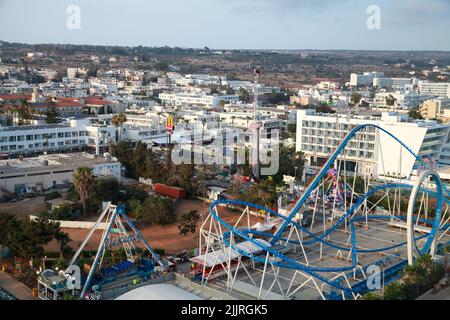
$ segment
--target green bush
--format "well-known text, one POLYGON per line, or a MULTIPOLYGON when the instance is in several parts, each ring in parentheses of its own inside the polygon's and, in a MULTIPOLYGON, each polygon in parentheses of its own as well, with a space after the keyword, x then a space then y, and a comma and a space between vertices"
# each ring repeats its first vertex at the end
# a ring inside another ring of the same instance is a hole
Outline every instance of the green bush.
POLYGON ((80 215, 80 209, 78 208, 74 208, 70 205, 69 204, 65 204, 51 211, 47 211, 45 210, 38 213, 38 216, 45 219, 56 220, 66 220, 73 221, 78 219, 80 215))
POLYGON ((167 225, 176 222, 176 216, 174 210, 173 202, 169 198, 158 196, 150 196, 142 203, 138 203, 138 201, 134 201, 130 204, 133 210, 132 215, 141 223, 152 225, 167 225))
POLYGON ((44 201, 46 201, 56 199, 61 197, 61 194, 57 191, 53 191, 46 193, 44 196, 44 201))
POLYGON ((385 288, 384 296, 384 300, 407 300, 408 298, 408 292, 407 294, 408 289, 404 284, 396 282, 393 282, 385 288))

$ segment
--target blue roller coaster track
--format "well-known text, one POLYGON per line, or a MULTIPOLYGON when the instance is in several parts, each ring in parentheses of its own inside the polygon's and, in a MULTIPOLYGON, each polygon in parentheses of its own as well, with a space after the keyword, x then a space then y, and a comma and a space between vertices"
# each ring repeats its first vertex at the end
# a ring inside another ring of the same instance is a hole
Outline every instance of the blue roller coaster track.
MULTIPOLYGON (((372 249, 358 249, 356 235, 355 223, 366 219, 373 220, 391 219, 387 215, 354 216, 350 218, 355 212, 370 196, 379 191, 396 188, 401 189, 413 189, 412 185, 401 183, 388 183, 374 187, 354 203, 348 211, 320 236, 313 233, 293 219, 306 202, 351 139, 359 132, 367 128, 379 129, 395 140, 411 154, 417 161, 423 162, 411 149, 395 136, 381 127, 370 124, 364 124, 356 127, 350 131, 342 142, 329 158, 312 182, 306 189, 288 216, 284 216, 273 210, 259 205, 236 200, 219 200, 210 204, 210 213, 213 218, 228 230, 223 235, 224 244, 244 256, 248 257, 256 262, 265 263, 267 258, 263 255, 254 255, 236 246, 236 239, 242 239, 251 243, 262 251, 277 258, 271 261, 272 266, 301 271, 337 289, 341 290, 347 294, 363 293, 362 289, 352 288, 341 285, 339 280, 331 280, 321 274, 328 272, 343 272, 355 270, 358 262, 357 253, 367 253, 382 252, 406 245, 406 241, 389 246, 372 249), (289 257, 272 247, 278 241, 296 245, 300 245, 300 241, 283 238, 283 234, 288 226, 294 226, 312 238, 301 242, 304 246, 319 243, 351 254, 351 265, 344 267, 316 267, 303 264, 289 257), (238 205, 265 211, 283 220, 282 224, 275 234, 248 229, 236 228, 225 222, 216 212, 216 207, 222 205, 238 205), (344 223, 349 218, 351 248, 341 246, 326 240, 326 237, 344 223), (270 245, 265 245, 255 240, 254 236, 262 236, 270 239, 270 245), (235 241, 230 241, 233 235, 235 241)), ((419 252, 423 254, 429 251, 436 234, 440 230, 448 229, 449 224, 439 227, 443 202, 450 203, 448 191, 444 187, 436 174, 431 174, 436 184, 436 191, 420 188, 437 199, 436 213, 433 221, 421 219, 418 221, 432 225, 430 233, 419 237, 414 240, 428 238, 425 244, 419 252)))

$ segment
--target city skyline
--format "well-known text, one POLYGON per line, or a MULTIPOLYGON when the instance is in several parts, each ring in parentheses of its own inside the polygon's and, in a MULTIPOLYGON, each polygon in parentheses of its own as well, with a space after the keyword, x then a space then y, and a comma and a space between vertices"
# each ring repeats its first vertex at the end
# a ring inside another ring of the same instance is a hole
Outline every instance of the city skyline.
POLYGON ((126 7, 123 2, 99 0, 94 3, 85 0, 69 1, 42 0, 37 3, 29 0, 1 0, 0 5, 0 39, 7 42, 82 44, 90 45, 159 46, 201 48, 205 46, 216 49, 265 49, 284 50, 307 49, 330 50, 365 50, 450 51, 450 37, 447 31, 450 27, 450 0, 434 0, 430 1, 410 0, 407 7, 397 1, 388 0, 372 1, 339 0, 316 1, 232 0, 212 0, 207 3, 199 0, 186 1, 170 0, 163 3, 149 3, 145 1, 133 0, 126 7), (80 29, 70 29, 66 26, 71 13, 67 13, 67 7, 77 5, 80 11, 80 29), (368 29, 367 20, 372 16, 366 10, 373 5, 380 7, 380 29, 368 29))

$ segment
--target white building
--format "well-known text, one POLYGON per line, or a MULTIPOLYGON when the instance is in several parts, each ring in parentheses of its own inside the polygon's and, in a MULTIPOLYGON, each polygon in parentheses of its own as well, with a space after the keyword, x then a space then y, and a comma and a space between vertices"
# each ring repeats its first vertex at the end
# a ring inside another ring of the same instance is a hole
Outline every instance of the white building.
POLYGON ((94 155, 83 153, 72 153, 70 154, 61 154, 43 155, 33 158, 16 159, 0 160, 0 188, 1 192, 5 192, 22 194, 26 193, 68 188, 73 181, 73 175, 75 170, 79 167, 86 166, 91 168, 95 176, 108 177, 116 177, 120 182, 121 176, 121 164, 116 158, 108 156, 95 157, 94 155))
POLYGON ((196 94, 174 93, 162 93, 158 96, 164 104, 181 106, 194 105, 202 105, 209 108, 216 108, 220 106, 220 102, 223 101, 226 103, 237 103, 239 100, 239 95, 206 95, 196 94))
POLYGON ((76 74, 85 75, 87 71, 83 68, 67 68, 67 78, 72 79, 76 77, 78 75, 76 74))
POLYGON ((115 132, 116 129, 112 126, 107 126, 91 123, 90 119, 86 118, 87 119, 69 120, 59 124, 33 125, 0 127, 0 152, 3 154, 23 154, 38 153, 46 151, 52 151, 75 150, 86 147, 90 147, 95 148, 100 145, 105 147, 114 140, 115 132))
POLYGON ((409 109, 418 107, 422 103, 427 100, 431 98, 432 96, 428 94, 420 94, 412 92, 403 92, 405 93, 397 92, 379 92, 374 96, 373 106, 377 108, 392 108, 409 109), (386 98, 391 95, 396 99, 395 106, 389 107, 386 102, 386 98))
POLYGON ((388 78, 382 77, 380 78, 374 78, 373 81, 373 85, 374 87, 383 88, 388 88, 401 89, 409 85, 417 84, 417 80, 414 78, 388 78))
POLYGON ((423 82, 419 82, 419 89, 422 94, 429 93, 427 94, 441 98, 450 98, 450 83, 439 83, 423 82))
MULTIPOLYGON (((417 155, 437 160, 438 164, 450 165, 450 145, 449 140, 450 124, 441 124, 435 121, 420 121, 410 122, 407 116, 384 111, 381 117, 360 116, 349 118, 345 115, 330 115, 318 114, 313 110, 298 110, 297 119, 297 129, 296 150, 305 152, 307 164, 313 166, 321 167, 343 140, 349 131, 361 124, 374 124, 388 131, 406 144, 417 155)), ((348 143, 344 153, 347 164, 354 168, 357 164, 359 173, 370 174, 376 177, 383 173, 391 177, 399 175, 407 179, 418 170, 418 164, 415 158, 384 132, 370 128, 359 134, 348 143), (402 166, 399 170, 399 158, 402 158, 402 166)))
POLYGON ((373 82, 374 78, 380 78, 384 77, 384 73, 382 72, 366 72, 361 75, 361 74, 352 73, 350 79, 350 85, 353 86, 369 86, 373 85, 373 82))

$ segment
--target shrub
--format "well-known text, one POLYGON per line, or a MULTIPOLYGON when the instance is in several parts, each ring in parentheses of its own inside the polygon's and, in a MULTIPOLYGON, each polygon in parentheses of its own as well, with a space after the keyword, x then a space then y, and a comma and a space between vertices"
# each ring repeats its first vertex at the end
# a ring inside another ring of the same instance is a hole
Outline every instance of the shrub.
POLYGON ((407 289, 405 285, 397 282, 393 282, 385 288, 384 296, 384 300, 407 300, 408 298, 407 289))
POLYGON ((176 216, 174 212, 174 208, 173 203, 169 198, 158 196, 150 196, 140 205, 137 204, 137 201, 133 202, 134 209, 133 215, 139 222, 148 224, 153 225, 167 225, 176 222, 176 216))
POLYGON ((61 206, 51 211, 47 211, 45 210, 38 213, 38 216, 45 219, 56 220, 68 220, 72 221, 78 219, 80 215, 80 210, 77 208, 72 208, 72 206, 68 204, 64 204, 61 206))
POLYGON ((47 193, 46 193, 44 197, 44 201, 46 201, 56 199, 61 197, 61 194, 57 191, 52 191, 47 193))

